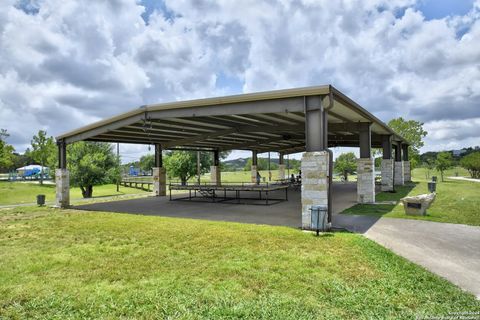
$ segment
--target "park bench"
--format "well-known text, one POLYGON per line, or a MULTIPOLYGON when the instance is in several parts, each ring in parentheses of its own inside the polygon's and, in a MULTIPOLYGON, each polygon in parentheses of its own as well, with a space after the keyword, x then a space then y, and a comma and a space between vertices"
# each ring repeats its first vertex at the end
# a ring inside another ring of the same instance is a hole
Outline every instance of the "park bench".
POLYGON ((431 205, 435 199, 437 193, 430 193, 428 194, 421 194, 421 195, 405 197, 400 200, 403 204, 406 215, 426 215, 426 211, 431 205))

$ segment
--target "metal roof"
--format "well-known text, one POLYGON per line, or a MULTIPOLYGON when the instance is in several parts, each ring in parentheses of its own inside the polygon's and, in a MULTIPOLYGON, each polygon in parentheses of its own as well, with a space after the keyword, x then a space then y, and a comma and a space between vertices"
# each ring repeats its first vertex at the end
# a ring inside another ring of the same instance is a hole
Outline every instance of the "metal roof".
POLYGON ((77 129, 58 136, 57 139, 70 143, 80 140, 146 144, 160 144, 167 149, 181 148, 217 150, 239 149, 263 151, 277 151, 287 153, 299 152, 305 150, 305 99, 309 96, 321 96, 324 107, 333 106, 328 112, 329 146, 359 146, 358 124, 362 122, 371 123, 372 139, 372 147, 381 147, 381 135, 392 135, 394 141, 407 142, 384 123, 345 95, 330 85, 318 86, 236 95, 220 97, 146 105, 136 109, 77 129), (329 103, 333 98, 333 104, 329 103))

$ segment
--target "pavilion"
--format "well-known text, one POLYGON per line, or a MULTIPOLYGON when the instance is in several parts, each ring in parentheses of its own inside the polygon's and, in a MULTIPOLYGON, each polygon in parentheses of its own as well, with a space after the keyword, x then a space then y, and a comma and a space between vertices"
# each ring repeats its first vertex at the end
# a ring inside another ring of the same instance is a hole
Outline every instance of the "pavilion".
MULTIPOLYGON (((265 152, 279 152, 279 176, 285 177, 284 155, 302 152, 302 181, 301 198, 302 210, 299 214, 303 228, 308 229, 310 225, 310 208, 315 205, 331 206, 332 152, 327 148, 340 146, 361 148, 357 168, 357 203, 375 203, 375 172, 372 148, 381 148, 383 152, 381 168, 381 191, 393 191, 395 185, 401 185, 410 180, 410 165, 408 159, 408 142, 376 117, 331 85, 317 86, 166 103, 146 105, 128 112, 88 125, 56 137, 59 151, 59 168, 56 172, 57 204, 61 207, 69 207, 69 174, 67 168, 66 146, 77 141, 98 141, 116 143, 150 144, 155 146, 155 165, 153 169, 154 191, 156 196, 166 196, 166 172, 163 166, 162 150, 194 150, 211 152, 214 160, 211 170, 211 183, 221 184, 219 161, 219 152, 226 150, 250 150, 252 154, 252 182, 257 174, 257 154, 265 152)), ((331 209, 328 218, 331 222, 331 209)))

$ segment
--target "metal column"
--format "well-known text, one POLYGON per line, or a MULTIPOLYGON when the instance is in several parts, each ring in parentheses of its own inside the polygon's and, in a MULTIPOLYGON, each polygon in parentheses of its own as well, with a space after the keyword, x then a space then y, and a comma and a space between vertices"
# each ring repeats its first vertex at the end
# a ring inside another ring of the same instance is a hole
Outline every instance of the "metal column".
POLYGON ((406 144, 402 144, 402 160, 405 161, 409 161, 408 147, 410 147, 406 144))
POLYGON ((392 157, 392 136, 390 135, 383 135, 382 138, 382 148, 383 152, 382 157, 384 159, 391 159, 392 157))
POLYGON ((359 131, 360 153, 360 158, 371 158, 371 123, 359 123, 359 131))
POLYGON ((155 144, 155 167, 163 167, 163 163, 162 148, 160 144, 155 144))
POLYGON ((66 169, 67 167, 67 161, 66 148, 66 144, 64 140, 60 140, 57 142, 58 150, 58 168, 62 169, 66 169))
POLYGON ((305 127, 306 149, 307 152, 318 151, 322 151, 326 149, 327 145, 325 144, 327 132, 325 130, 326 123, 325 119, 326 115, 322 104, 322 100, 321 96, 310 96, 304 97, 305 121, 305 127))

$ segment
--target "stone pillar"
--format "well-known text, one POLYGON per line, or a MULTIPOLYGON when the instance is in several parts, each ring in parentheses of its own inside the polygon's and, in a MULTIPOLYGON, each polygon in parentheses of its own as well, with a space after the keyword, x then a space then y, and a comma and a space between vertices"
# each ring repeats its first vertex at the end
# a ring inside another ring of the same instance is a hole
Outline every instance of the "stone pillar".
POLYGON ((311 207, 315 205, 323 205, 328 206, 328 183, 329 153, 326 151, 316 151, 312 152, 307 152, 303 153, 301 162, 302 180, 301 194, 302 208, 302 229, 310 229, 311 221, 311 207))
POLYGON ((211 184, 219 186, 220 184, 221 186, 221 171, 219 166, 212 166, 210 167, 211 179, 211 184))
POLYGON ((381 191, 393 191, 394 189, 394 171, 393 173, 394 167, 394 160, 392 159, 382 159, 381 164, 381 191))
POLYGON ((278 179, 281 180, 285 179, 285 170, 286 166, 284 164, 280 164, 278 167, 278 179))
POLYGON ((399 186, 404 185, 404 165, 403 167, 404 162, 402 161, 395 161, 394 168, 394 184, 399 186))
POLYGON ((251 179, 252 183, 257 183, 257 167, 256 165, 252 165, 251 168, 251 179))
POLYGON ((56 195, 56 206, 62 208, 66 208, 70 206, 69 199, 70 194, 69 181, 69 171, 66 169, 55 169, 56 195))
POLYGON ((357 203, 375 203, 375 175, 374 158, 359 158, 357 161, 357 203))
POLYGON ((155 196, 166 196, 166 169, 162 167, 154 167, 153 170, 153 189, 155 196))
POLYGON ((409 182, 411 182, 411 172, 410 161, 403 161, 403 165, 404 179, 404 183, 409 182))

